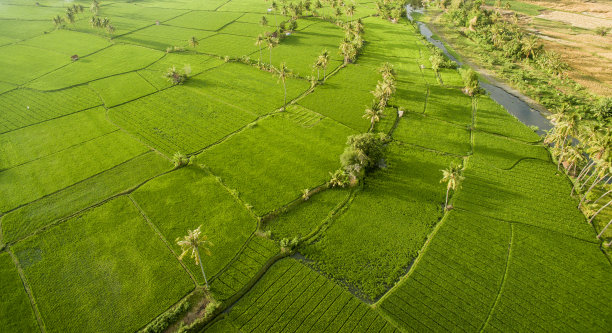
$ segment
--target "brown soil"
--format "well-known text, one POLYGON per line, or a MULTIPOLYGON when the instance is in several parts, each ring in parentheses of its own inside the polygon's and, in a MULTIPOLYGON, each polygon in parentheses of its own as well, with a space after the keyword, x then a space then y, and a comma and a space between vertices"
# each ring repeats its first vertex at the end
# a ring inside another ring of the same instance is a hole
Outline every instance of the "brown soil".
POLYGON ((612 27, 612 19, 600 18, 589 15, 574 13, 558 11, 548 11, 535 17, 553 21, 557 21, 569 24, 576 27, 587 29, 594 29, 598 27, 612 27))
POLYGON ((584 0, 542 0, 534 1, 524 0, 522 1, 551 9, 537 16, 539 20, 521 14, 520 25, 528 31, 541 38, 545 49, 552 50, 560 54, 563 59, 571 68, 568 72, 569 76, 578 83, 597 95, 612 96, 612 32, 603 37, 595 34, 593 30, 598 27, 612 27, 612 0, 602 0, 585 2, 584 0))
POLYGON ((580 13, 595 17, 612 19, 612 1, 606 0, 591 1, 577 0, 538 0, 534 1, 528 0, 524 0, 524 2, 533 4, 552 9, 569 12, 580 13))

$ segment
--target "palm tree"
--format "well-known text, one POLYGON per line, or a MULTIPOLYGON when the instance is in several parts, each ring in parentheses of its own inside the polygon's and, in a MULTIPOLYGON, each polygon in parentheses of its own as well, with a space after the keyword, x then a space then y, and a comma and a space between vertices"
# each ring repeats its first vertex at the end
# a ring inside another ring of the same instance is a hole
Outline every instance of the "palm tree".
POLYGON ((461 165, 456 164, 452 163, 449 168, 445 169, 446 170, 441 170, 443 174, 443 178, 440 181, 440 183, 447 183, 447 187, 445 203, 445 211, 448 206, 448 200, 449 192, 451 189, 455 192, 459 185, 459 183, 465 178, 460 175, 461 165))
POLYGON ((323 79, 324 81, 326 77, 326 67, 328 66, 329 60, 329 53, 327 49, 325 49, 319 56, 319 61, 323 70, 324 74, 323 79))
POLYGON ((314 64, 313 63, 313 68, 317 70, 317 81, 321 80, 320 79, 320 75, 321 63, 320 57, 317 57, 317 58, 314 64))
POLYGON ((262 46, 265 40, 264 37, 260 34, 256 37, 255 45, 259 47, 259 54, 258 65, 261 65, 261 50, 262 52, 261 44, 262 46))
POLYGON ((384 81, 393 82, 395 82, 396 78, 396 73, 393 67, 389 62, 385 62, 381 67, 378 68, 380 74, 381 72, 384 81))
POLYGON ((68 8, 66 12, 66 21, 68 21, 70 23, 74 23, 75 21, 75 15, 73 11, 69 8, 68 8))
POLYGON ((56 28, 60 28, 64 21, 64 19, 59 15, 58 15, 52 19, 54 23, 56 28))
POLYGON ((192 36, 188 41, 189 45, 194 48, 198 45, 199 45, 199 43, 195 36, 192 36))
POLYGON ((179 255, 179 260, 182 260, 187 253, 191 252, 191 257, 195 259, 195 263, 200 266, 205 282, 207 290, 209 287, 206 276, 204 270, 199 250, 202 249, 209 257, 211 253, 208 247, 214 245, 209 241, 207 240, 207 236, 203 235, 200 230, 201 226, 200 225, 197 229, 193 230, 188 230, 188 235, 183 238, 182 240, 179 238, 176 239, 176 243, 181 247, 182 252, 180 256, 179 255))
POLYGON ((522 51, 526 58, 529 58, 534 56, 536 51, 539 47, 539 45, 538 38, 532 35, 532 36, 523 39, 522 47, 522 51))
POLYGON ((287 91, 286 88, 286 79, 289 73, 289 71, 285 63, 283 61, 280 66, 278 71, 278 75, 279 79, 283 84, 284 92, 284 100, 283 109, 285 108, 286 104, 287 91))
POLYGON ((272 36, 267 36, 266 39, 267 46, 269 50, 270 60, 270 67, 272 67, 271 53, 273 48, 278 44, 278 39, 272 36))
POLYGON ((346 9, 347 21, 348 19, 348 17, 350 17, 352 21, 352 18, 355 12, 355 5, 352 4, 346 7, 346 9))
POLYGON ((96 15, 98 14, 99 8, 99 4, 97 0, 93 0, 90 6, 90 11, 96 15))
POLYGON ((355 47, 351 41, 345 38, 339 47, 341 53, 344 57, 344 63, 346 64, 353 60, 356 55, 356 52, 355 47))
POLYGON ((371 132, 374 128, 375 122, 379 122, 382 117, 384 117, 384 110, 380 108, 378 103, 375 102, 377 101, 373 101, 371 106, 365 110, 365 115, 364 113, 363 118, 365 118, 369 119, 371 123, 370 130, 371 132))

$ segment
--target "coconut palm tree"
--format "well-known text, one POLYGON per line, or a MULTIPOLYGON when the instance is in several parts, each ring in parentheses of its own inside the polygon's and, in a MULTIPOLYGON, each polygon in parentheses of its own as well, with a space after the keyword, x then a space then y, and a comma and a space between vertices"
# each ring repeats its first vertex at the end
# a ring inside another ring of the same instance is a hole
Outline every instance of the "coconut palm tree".
POLYGON ((56 28, 60 28, 64 21, 63 17, 62 17, 59 15, 58 15, 52 19, 56 28))
POLYGON ((208 247, 214 245, 209 241, 208 241, 207 237, 201 233, 201 226, 194 230, 188 230, 188 235, 183 237, 183 239, 177 238, 176 242, 181 248, 182 252, 179 257, 179 261, 183 259, 187 253, 191 252, 191 257, 195 259, 195 263, 200 266, 205 282, 206 288, 210 288, 209 287, 200 254, 200 248, 205 253, 210 256, 211 253, 208 247))
POLYGON ((188 41, 189 45, 194 48, 199 45, 199 43, 195 36, 192 36, 188 41))
POLYGON ((385 62, 378 70, 381 74, 383 78, 384 81, 393 82, 395 82, 397 76, 395 71, 393 67, 389 62, 385 62))
POLYGON ((369 131, 373 130, 376 122, 379 122, 382 117, 384 117, 384 110, 380 108, 378 103, 375 102, 377 101, 373 101, 370 107, 366 108, 365 113, 362 118, 366 118, 370 120, 371 124, 369 131))
POLYGON ((256 37, 255 45, 259 47, 259 52, 258 65, 261 65, 261 54, 262 49, 261 47, 265 41, 264 37, 260 34, 256 37))
POLYGON ((90 6, 90 11, 96 15, 98 14, 99 8, 99 4, 97 0, 93 0, 90 6))
POLYGON ((283 61, 280 66, 277 72, 278 72, 278 76, 280 81, 282 82, 284 90, 284 100, 283 109, 285 108, 286 104, 287 93, 286 86, 286 78, 288 77, 289 71, 285 63, 283 61))
POLYGON ((522 51, 525 56, 525 58, 532 58, 535 56, 535 52, 539 49, 539 42, 537 37, 532 35, 527 38, 524 38, 522 44, 522 51))
POLYGON ((448 206, 448 199, 450 190, 456 191, 458 187, 460 182, 465 178, 460 175, 461 165, 456 164, 452 163, 449 168, 445 169, 446 170, 441 170, 443 174, 443 178, 440 181, 440 183, 446 183, 447 185, 445 204, 445 211, 448 206))
POLYGON ((278 45, 278 39, 272 36, 267 36, 266 39, 267 46, 269 50, 270 60, 270 67, 272 67, 272 62, 271 53, 273 48, 277 45, 278 45))
POLYGON ((347 16, 347 20, 348 22, 348 17, 350 17, 352 21, 352 18, 355 12, 355 5, 351 4, 352 5, 347 6, 345 10, 347 16))
POLYGON ((73 23, 75 22, 75 15, 73 11, 69 8, 68 8, 66 12, 66 21, 72 24, 73 23))
POLYGON ((329 53, 327 49, 325 49, 321 54, 320 56, 319 54, 318 62, 320 62, 322 68, 324 73, 323 80, 325 80, 326 76, 326 69, 328 65, 329 61, 329 53))
POLYGON ((344 58, 344 63, 347 64, 353 60, 355 60, 354 59, 356 55, 356 50, 354 45, 350 40, 345 38, 339 47, 340 51, 344 58))

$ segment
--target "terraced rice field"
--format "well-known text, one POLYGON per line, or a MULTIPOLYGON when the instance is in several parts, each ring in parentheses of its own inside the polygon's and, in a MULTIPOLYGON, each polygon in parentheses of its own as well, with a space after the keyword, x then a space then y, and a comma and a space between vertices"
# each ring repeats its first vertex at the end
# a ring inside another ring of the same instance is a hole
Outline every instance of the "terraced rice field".
POLYGON ((557 331, 608 332, 612 326, 612 266, 571 193, 571 183, 557 170, 539 136, 487 96, 466 97, 458 71, 447 68, 436 74, 429 63, 430 48, 409 21, 389 22, 378 17, 374 1, 357 4, 353 16, 343 11, 335 18, 329 4, 299 16, 296 29, 273 49, 255 45, 256 37, 291 19, 262 0, 110 0, 100 2, 98 17, 107 17, 115 28, 114 34, 90 25, 89 1, 73 1, 86 7, 74 22, 55 28, 50 18, 65 13, 68 2, 0 0, 0 157, 0 332, 138 332, 178 303, 202 292, 206 274, 211 294, 224 311, 191 331, 220 332, 306 332, 557 331), (386 158, 357 187, 326 188, 330 173, 338 169, 348 136, 369 131, 370 121, 362 117, 380 77, 378 69, 384 61, 392 64, 398 76, 396 91, 374 131, 389 135, 386 158), (345 36, 339 22, 363 20, 365 45, 355 62, 346 64, 337 49, 345 36), (199 226, 212 244, 201 268, 188 256, 180 260, 181 249, 176 240, 199 226), (441 171, 453 163, 461 164, 464 178, 450 196, 451 210, 445 210, 446 185, 441 183, 441 171), (162 76, 171 66, 192 68, 187 82, 175 86, 162 76), (284 62, 292 73, 283 84, 275 73, 256 65, 261 62, 278 68, 284 62), (324 49, 331 55, 325 73, 311 66, 324 49), (179 152, 191 158, 188 166, 175 167, 172 157, 179 152), (292 254, 280 246, 291 238, 301 242, 292 254), (312 86, 310 78, 319 76, 320 82, 312 86))

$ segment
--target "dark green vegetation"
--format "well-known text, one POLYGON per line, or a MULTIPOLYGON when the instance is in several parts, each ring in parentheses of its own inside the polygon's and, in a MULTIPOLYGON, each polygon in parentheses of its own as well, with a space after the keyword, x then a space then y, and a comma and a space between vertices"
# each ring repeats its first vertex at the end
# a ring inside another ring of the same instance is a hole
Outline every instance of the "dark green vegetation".
MULTIPOLYGON (((572 184, 557 168, 538 135, 515 119, 486 95, 464 95, 461 73, 427 45, 404 18, 400 2, 330 3, 267 2, 260 0, 183 0, 103 1, 91 12, 91 1, 74 1, 85 9, 66 14, 66 5, 56 1, 26 2, 0 0, 0 68, 6 69, 0 83, 0 331, 99 331, 124 332, 140 330, 193 332, 208 331, 374 332, 464 330, 606 331, 612 317, 608 278, 612 270, 592 229, 576 206, 581 198, 571 197, 572 184), (188 231, 201 230, 201 268, 178 243, 188 231), (448 188, 441 171, 455 168, 457 183, 448 188), (179 79, 163 77, 174 69, 179 79), (211 290, 205 292, 204 273, 211 290)), ((602 211, 594 221, 599 231, 612 216, 605 207, 607 187, 595 186, 581 205, 602 211)), ((582 196, 601 175, 596 174, 578 192, 582 196)))

